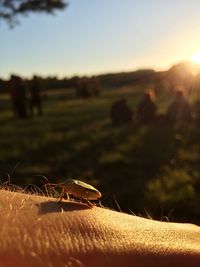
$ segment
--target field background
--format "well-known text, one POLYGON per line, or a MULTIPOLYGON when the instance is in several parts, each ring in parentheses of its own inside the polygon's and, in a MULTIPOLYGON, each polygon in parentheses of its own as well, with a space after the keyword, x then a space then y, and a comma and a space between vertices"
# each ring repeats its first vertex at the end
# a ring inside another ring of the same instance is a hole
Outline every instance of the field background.
MULTIPOLYGON (((78 178, 94 185, 103 192, 102 204, 117 210, 119 205, 121 210, 143 216, 150 216, 156 219, 175 221, 187 221, 200 223, 200 123, 198 108, 198 95, 190 95, 190 100, 197 114, 196 120, 192 124, 172 125, 161 122, 156 122, 141 126, 134 124, 118 128, 112 126, 109 115, 112 103, 121 97, 125 97, 131 109, 135 110, 144 91, 141 86, 128 85, 115 88, 104 88, 99 98, 81 99, 76 98, 75 89, 66 88, 47 91, 43 104, 44 116, 29 118, 22 120, 13 118, 9 94, 0 94, 0 146, 1 150, 0 157, 0 178, 3 183, 11 178, 11 183, 24 187, 28 184, 34 184, 42 189, 42 176, 47 177, 50 182, 58 182, 70 178, 78 178)), ((159 114, 164 113, 171 99, 164 93, 160 93, 156 99, 159 114)))

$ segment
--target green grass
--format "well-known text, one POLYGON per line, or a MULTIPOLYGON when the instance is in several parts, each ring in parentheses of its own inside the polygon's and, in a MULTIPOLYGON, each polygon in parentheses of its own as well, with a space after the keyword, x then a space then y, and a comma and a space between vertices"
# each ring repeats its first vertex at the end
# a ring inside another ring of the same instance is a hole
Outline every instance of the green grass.
MULTIPOLYGON (((33 182, 35 178, 31 177, 35 174, 41 174, 49 176, 53 178, 63 176, 80 175, 88 169, 92 168, 91 164, 97 149, 102 151, 102 147, 97 147, 107 136, 111 134, 112 130, 109 126, 109 117, 108 117, 110 106, 113 100, 111 92, 106 93, 99 99, 90 99, 86 100, 76 99, 71 90, 55 90, 54 92, 50 92, 48 98, 44 103, 44 117, 31 118, 23 120, 17 120, 12 117, 10 101, 8 96, 1 96, 0 103, 1 108, 0 121, 2 126, 0 130, 0 143, 1 151, 0 155, 1 165, 1 177, 4 177, 7 173, 11 173, 16 164, 18 165, 13 176, 13 180, 18 183, 23 184, 27 179, 33 182), (87 158, 80 158, 85 154, 87 158)), ((115 98, 119 97, 125 93, 117 92, 115 98)))
MULTIPOLYGON (((74 91, 65 89, 48 92, 48 97, 44 102, 44 115, 40 117, 29 118, 22 120, 13 119, 9 96, 0 95, 0 163, 0 172, 1 180, 5 181, 9 174, 13 183, 20 185, 31 183, 41 186, 41 179, 38 175, 44 175, 53 183, 68 178, 80 178, 97 185, 104 193, 103 203, 115 208, 115 197, 123 210, 131 210, 136 213, 145 214, 145 209, 153 213, 153 218, 168 214, 170 210, 174 210, 174 219, 197 221, 200 214, 199 202, 200 198, 200 145, 199 140, 200 124, 173 127, 168 124, 153 123, 139 127, 135 125, 119 128, 112 127, 109 116, 110 108, 114 100, 122 97, 126 97, 130 106, 134 111, 142 95, 141 89, 137 87, 124 87, 113 90, 109 89, 102 92, 101 97, 94 99, 76 99, 74 91), (167 181, 174 181, 170 185, 167 181), (185 195, 187 201, 183 200, 185 195)), ((162 95, 158 99, 158 112, 164 112, 170 99, 162 95)))

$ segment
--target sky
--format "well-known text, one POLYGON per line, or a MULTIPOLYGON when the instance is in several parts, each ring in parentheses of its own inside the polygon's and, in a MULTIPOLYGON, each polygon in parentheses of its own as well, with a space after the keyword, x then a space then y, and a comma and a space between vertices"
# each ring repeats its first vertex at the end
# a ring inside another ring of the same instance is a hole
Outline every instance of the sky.
POLYGON ((75 75, 89 75, 112 72, 130 71, 143 68, 166 69, 172 65, 181 61, 190 59, 192 55, 200 50, 200 15, 199 17, 200 4, 199 0, 106 0, 70 0, 68 8, 63 11, 58 11, 55 15, 37 14, 31 14, 26 17, 19 17, 20 24, 11 30, 5 22, 1 21, 0 26, 0 77, 4 78, 8 78, 11 73, 15 73, 24 77, 29 77, 35 74, 43 76, 48 76, 69 77, 75 75))

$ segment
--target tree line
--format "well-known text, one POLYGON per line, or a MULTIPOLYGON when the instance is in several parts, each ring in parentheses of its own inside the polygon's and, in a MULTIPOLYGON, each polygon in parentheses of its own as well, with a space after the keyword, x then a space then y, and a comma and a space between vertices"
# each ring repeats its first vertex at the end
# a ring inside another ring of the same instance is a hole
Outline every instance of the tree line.
MULTIPOLYGON (((86 77, 78 76, 59 78, 55 76, 50 76, 46 77, 38 76, 39 81, 42 88, 49 90, 53 89, 70 88, 77 88, 77 86, 83 79, 87 78, 91 78, 95 77, 99 82, 103 88, 112 88, 129 85, 145 87, 151 85, 157 90, 168 90, 173 89, 177 85, 183 86, 189 89, 197 87, 199 88, 200 82, 200 71, 197 70, 196 76, 193 75, 190 64, 186 62, 182 62, 173 66, 168 70, 164 71, 156 71, 152 69, 148 69, 138 70, 130 72, 112 73, 98 75, 90 77, 86 77)), ((4 79, 0 79, 0 93, 5 93, 8 80, 4 79)), ((27 78, 23 80, 28 80, 27 78)))

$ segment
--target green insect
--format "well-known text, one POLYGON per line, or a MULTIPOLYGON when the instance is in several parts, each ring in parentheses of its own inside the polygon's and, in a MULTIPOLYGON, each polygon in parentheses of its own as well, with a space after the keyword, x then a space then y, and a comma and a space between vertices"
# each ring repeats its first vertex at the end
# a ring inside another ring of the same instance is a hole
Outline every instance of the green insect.
POLYGON ((60 195, 59 202, 61 202, 65 194, 72 196, 77 199, 85 200, 89 203, 90 200, 97 200, 101 198, 101 192, 99 191, 91 185, 81 181, 72 179, 73 180, 67 180, 66 182, 55 184, 47 184, 49 185, 53 185, 53 186, 61 189, 62 191, 60 195))

